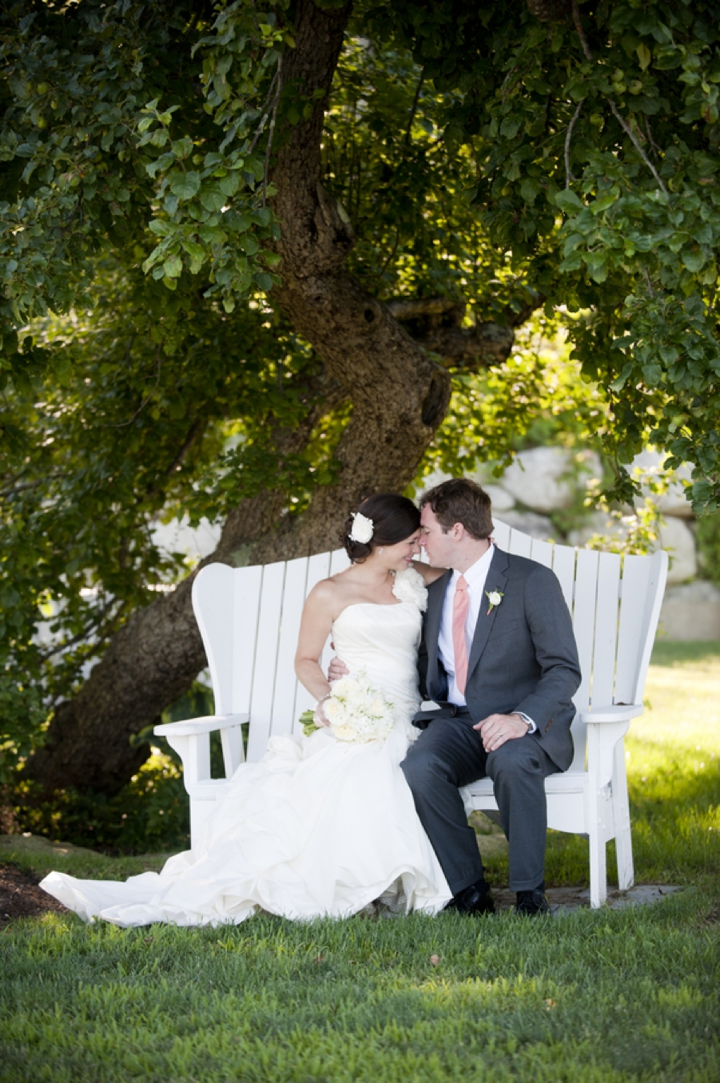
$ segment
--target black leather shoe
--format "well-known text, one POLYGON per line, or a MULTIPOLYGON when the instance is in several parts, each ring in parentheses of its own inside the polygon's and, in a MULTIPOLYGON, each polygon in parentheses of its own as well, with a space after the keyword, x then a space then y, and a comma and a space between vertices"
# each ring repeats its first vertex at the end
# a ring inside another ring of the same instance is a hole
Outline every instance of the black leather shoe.
POLYGON ((533 890, 523 891, 516 892, 516 905, 513 910, 517 914, 531 916, 536 916, 549 913, 550 908, 544 892, 544 883, 533 890))
POLYGON ((478 915, 495 912, 495 904, 489 886, 485 880, 482 879, 462 890, 447 903, 444 909, 448 911, 455 911, 466 914, 478 915))

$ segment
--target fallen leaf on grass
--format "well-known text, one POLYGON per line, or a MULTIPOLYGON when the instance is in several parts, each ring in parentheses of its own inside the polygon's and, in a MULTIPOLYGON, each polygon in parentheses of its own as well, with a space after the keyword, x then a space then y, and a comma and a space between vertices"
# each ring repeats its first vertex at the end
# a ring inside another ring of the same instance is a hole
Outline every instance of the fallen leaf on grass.
POLYGON ((440 958, 438 955, 434 954, 430 956, 430 961, 431 965, 436 966, 440 963, 440 958))

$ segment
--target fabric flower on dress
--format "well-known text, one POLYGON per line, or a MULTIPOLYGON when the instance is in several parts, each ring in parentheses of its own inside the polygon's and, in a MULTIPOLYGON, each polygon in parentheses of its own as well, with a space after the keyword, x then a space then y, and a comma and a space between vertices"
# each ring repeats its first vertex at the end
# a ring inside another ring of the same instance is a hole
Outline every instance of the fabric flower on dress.
POLYGON ((374 530, 374 521, 361 513, 357 512, 352 514, 353 524, 349 534, 350 540, 358 543, 365 544, 369 543, 373 536, 374 530))
POLYGON ((399 601, 415 604, 422 613, 427 609, 427 588, 422 575, 410 566, 407 570, 403 570, 396 573, 392 592, 399 601))

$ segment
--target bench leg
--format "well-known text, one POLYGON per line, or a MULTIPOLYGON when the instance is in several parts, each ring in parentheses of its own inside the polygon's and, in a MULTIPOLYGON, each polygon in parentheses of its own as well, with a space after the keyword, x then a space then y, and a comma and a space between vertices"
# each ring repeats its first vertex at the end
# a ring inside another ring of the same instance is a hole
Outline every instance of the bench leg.
POLYGON ((614 822, 618 875, 618 885, 621 890, 627 890, 634 885, 634 871, 629 806, 626 772, 624 743, 621 739, 617 744, 614 751, 614 768, 612 785, 614 822))
POLYGON ((603 825, 597 821, 592 825, 589 835, 590 906, 591 908, 599 908, 605 903, 607 896, 606 844, 604 838, 603 825))

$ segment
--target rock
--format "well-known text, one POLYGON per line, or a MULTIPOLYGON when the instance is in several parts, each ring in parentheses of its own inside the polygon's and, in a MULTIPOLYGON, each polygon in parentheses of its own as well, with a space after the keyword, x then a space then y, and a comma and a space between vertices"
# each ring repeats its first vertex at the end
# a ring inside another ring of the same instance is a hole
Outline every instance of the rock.
POLYGON ((582 526, 568 533, 568 543, 573 546, 584 547, 590 538, 596 535, 600 535, 609 539, 620 537, 625 538, 628 533, 628 526, 625 522, 610 517, 607 513, 596 511, 589 514, 582 526))
POLYGON ((502 485, 517 501, 538 512, 547 513, 566 508, 572 504, 577 485, 573 478, 574 469, 581 468, 581 476, 601 477, 601 463, 596 453, 586 450, 572 453, 566 449, 551 447, 537 447, 519 453, 516 459, 506 471, 502 479, 502 485))
POLYGON ((669 552, 670 560, 670 568, 668 574, 668 584, 683 583, 697 575, 697 557, 693 533, 682 519, 669 517, 659 529, 659 545, 655 548, 663 548, 669 552))
POLYGON ((513 508, 515 502, 511 494, 509 493, 501 486, 493 484, 485 484, 481 486, 490 497, 492 504, 492 511, 499 514, 513 508))
POLYGON ((709 640, 720 639, 720 590, 709 581, 696 580, 692 583, 670 587, 666 590, 660 614, 660 629, 670 640, 709 640))
POLYGON ((431 473, 421 480, 417 488, 415 496, 416 500, 420 498, 422 494, 445 481, 450 479, 453 475, 437 470, 431 473))
POLYGON ((534 538, 545 541, 552 539, 558 540, 558 533, 549 518, 532 512, 525 512, 514 510, 506 510, 497 516, 497 519, 514 529, 519 530, 534 538))
POLYGON ((187 515, 179 519, 173 519, 167 523, 156 523, 152 532, 152 540, 157 547, 168 552, 181 552, 192 558, 203 559, 214 551, 219 541, 221 532, 221 523, 214 524, 203 518, 197 527, 191 529, 187 515))
MULTIPOLYGON (((668 584, 683 583, 697 574, 697 558, 694 537, 691 530, 680 518, 668 518, 659 531, 659 540, 652 550, 662 548, 668 551, 670 559, 670 568, 668 574, 668 584)), ((594 512, 589 516, 586 524, 568 534, 568 543, 582 548, 594 534, 601 535, 609 539, 628 536, 628 522, 611 518, 603 512, 594 512)))
MULTIPOLYGON (((685 494, 684 481, 691 482, 692 467, 689 463, 684 465, 674 472, 675 479, 665 493, 655 499, 659 510, 665 515, 687 519, 693 518, 692 507, 685 494)), ((663 469, 663 465, 668 456, 666 452, 658 452, 651 449, 647 449, 634 458, 630 470, 631 474, 636 467, 646 473, 659 474, 663 469)), ((650 489, 646 486, 642 486, 643 496, 652 496, 650 489)))

